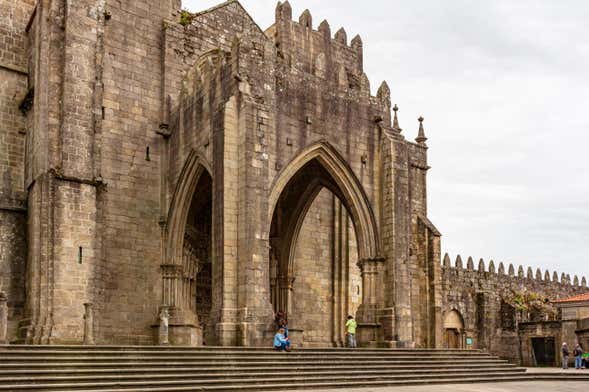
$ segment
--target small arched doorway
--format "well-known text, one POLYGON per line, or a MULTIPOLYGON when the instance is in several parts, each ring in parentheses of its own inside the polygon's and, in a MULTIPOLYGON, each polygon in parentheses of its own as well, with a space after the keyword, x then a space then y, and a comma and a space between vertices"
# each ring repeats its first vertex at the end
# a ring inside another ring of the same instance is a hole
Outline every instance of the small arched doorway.
POLYGON ((464 323, 463 319, 461 315, 457 310, 453 309, 446 314, 444 318, 444 331, 445 347, 452 349, 461 349, 465 347, 464 338, 464 323))

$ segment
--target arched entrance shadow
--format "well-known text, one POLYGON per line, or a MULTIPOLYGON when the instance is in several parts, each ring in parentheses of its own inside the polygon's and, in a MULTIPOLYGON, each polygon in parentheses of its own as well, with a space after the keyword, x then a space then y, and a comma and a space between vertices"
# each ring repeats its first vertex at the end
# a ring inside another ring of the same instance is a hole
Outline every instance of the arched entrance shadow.
POLYGON ((274 310, 292 311, 292 293, 295 276, 294 264, 297 241, 307 213, 321 190, 328 189, 341 203, 351 221, 357 240, 358 256, 359 260, 375 258, 379 252, 379 244, 375 219, 367 196, 361 184, 343 157, 328 142, 319 142, 302 151, 281 173, 273 185, 269 198, 270 244, 270 283, 274 310))
MULTIPOLYGON (((188 220, 192 210, 207 211, 206 224, 210 226, 212 195, 212 179, 210 166, 207 161, 192 150, 186 160, 177 182, 168 213, 163 244, 162 277, 162 299, 161 306, 167 308, 170 316, 169 325, 170 343, 178 345, 201 345, 203 341, 202 326, 197 313, 197 279, 206 280, 211 285, 212 275, 210 263, 212 259, 210 242, 211 238, 210 228, 207 232, 206 244, 198 244, 199 232, 195 229, 197 212, 192 212, 194 222, 190 226, 188 220), (205 192, 199 195, 199 186, 205 192)), ((200 309, 210 309, 210 300, 206 300, 206 306, 200 304, 200 309)))

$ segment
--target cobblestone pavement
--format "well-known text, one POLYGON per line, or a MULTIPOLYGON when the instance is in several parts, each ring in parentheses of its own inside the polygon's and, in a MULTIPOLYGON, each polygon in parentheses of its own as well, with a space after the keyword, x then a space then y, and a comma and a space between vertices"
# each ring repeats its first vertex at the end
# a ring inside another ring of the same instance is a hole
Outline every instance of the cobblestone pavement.
POLYGON ((364 388, 338 389, 328 390, 311 390, 318 392, 340 392, 344 391, 349 392, 533 392, 559 392, 584 391, 589 389, 589 382, 563 381, 550 382, 540 381, 532 382, 521 382, 466 384, 428 385, 419 386, 399 387, 390 387, 376 388, 372 387, 364 388))

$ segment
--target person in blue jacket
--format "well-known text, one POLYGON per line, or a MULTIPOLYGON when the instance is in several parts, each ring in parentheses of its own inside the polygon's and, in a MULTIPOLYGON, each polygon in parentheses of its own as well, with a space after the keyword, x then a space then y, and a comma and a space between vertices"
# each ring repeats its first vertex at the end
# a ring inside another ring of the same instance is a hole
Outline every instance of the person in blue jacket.
POLYGON ((285 330, 281 327, 275 335, 274 340, 274 348, 280 351, 290 351, 290 341, 288 337, 285 337, 285 330))

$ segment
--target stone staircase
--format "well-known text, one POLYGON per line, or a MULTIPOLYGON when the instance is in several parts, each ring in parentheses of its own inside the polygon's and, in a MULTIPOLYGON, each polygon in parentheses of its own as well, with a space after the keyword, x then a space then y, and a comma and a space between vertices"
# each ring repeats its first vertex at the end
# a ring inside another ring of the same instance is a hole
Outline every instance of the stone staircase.
POLYGON ((247 391, 405 385, 444 383, 463 383, 529 380, 537 378, 503 360, 476 350, 384 349, 301 349, 286 353, 269 349, 216 347, 204 348, 118 346, 0 346, 0 391, 234 391, 247 391))

